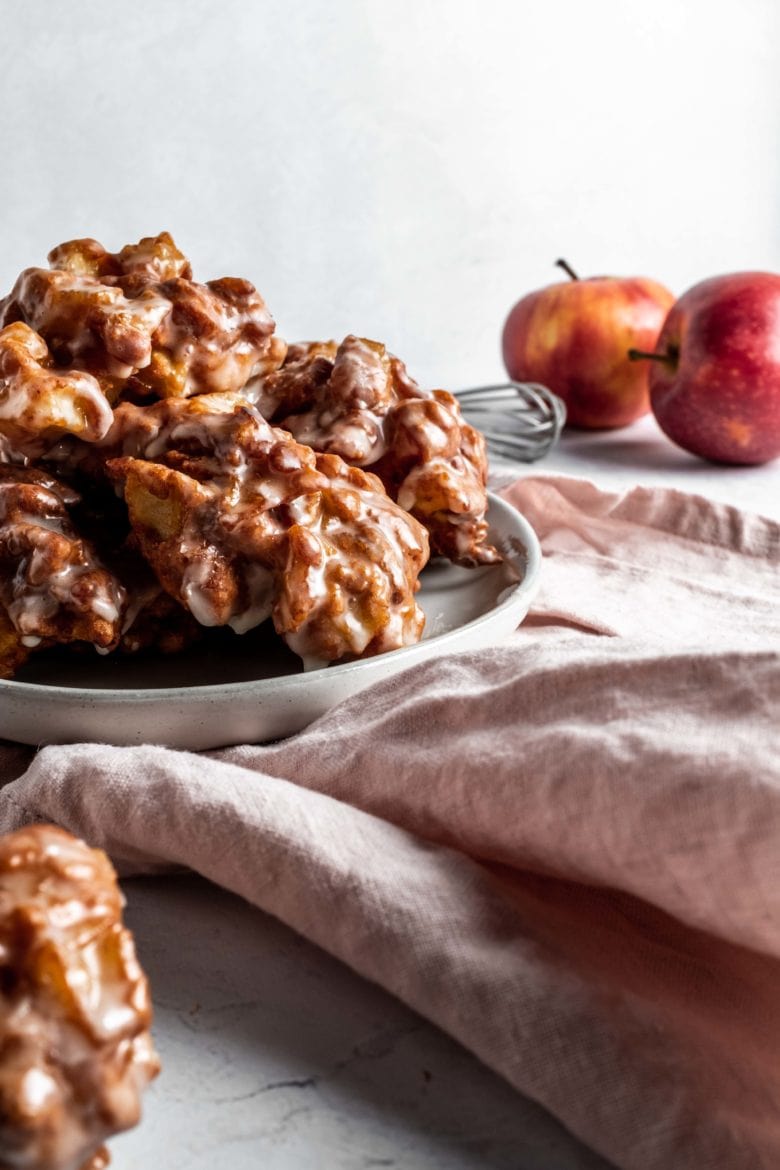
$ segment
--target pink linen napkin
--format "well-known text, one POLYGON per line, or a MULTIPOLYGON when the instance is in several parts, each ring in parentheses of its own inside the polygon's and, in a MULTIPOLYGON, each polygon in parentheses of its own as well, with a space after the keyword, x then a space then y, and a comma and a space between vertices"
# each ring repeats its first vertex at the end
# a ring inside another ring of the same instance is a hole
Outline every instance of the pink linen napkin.
POLYGON ((506 645, 424 663, 344 702, 306 731, 276 745, 247 745, 199 755, 156 747, 114 748, 98 745, 0 749, 0 831, 36 820, 54 820, 108 850, 127 872, 184 864, 251 900, 386 988, 464 1043, 523 1092, 541 1102, 587 1143, 626 1170, 765 1170, 780 1165, 780 525, 695 496, 654 488, 609 495, 582 481, 529 476, 504 493, 534 524, 546 553, 542 589, 527 621, 506 645))

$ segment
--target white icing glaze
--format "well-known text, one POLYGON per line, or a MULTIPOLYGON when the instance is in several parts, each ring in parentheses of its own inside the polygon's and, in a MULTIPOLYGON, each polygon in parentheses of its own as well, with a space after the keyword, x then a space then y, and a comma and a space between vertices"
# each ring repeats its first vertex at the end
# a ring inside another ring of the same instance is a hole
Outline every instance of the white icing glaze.
POLYGON ((136 298, 127 298, 120 288, 112 287, 89 275, 71 271, 30 268, 20 275, 11 293, 0 308, 0 325, 4 324, 11 313, 21 313, 23 320, 46 340, 56 341, 58 348, 72 363, 103 346, 106 373, 112 377, 125 378, 149 364, 152 354, 152 335, 170 311, 170 301, 153 289, 146 289, 136 298))
POLYGON ((38 335, 22 323, 15 323, 0 331, 0 431, 5 430, 11 443, 15 441, 23 453, 26 442, 34 444, 44 439, 49 443, 60 434, 69 433, 91 441, 102 438, 111 426, 113 414, 97 380, 85 372, 48 368, 48 348, 38 335))
MULTIPOLYGON (((354 466, 367 466, 381 458, 386 448, 383 420, 394 399, 389 360, 382 345, 349 335, 338 349, 330 378, 320 386, 311 387, 311 409, 298 413, 294 413, 280 420, 280 424, 299 440, 319 451, 336 454, 354 466)), ((320 356, 317 345, 303 351, 304 362, 320 356)))
POLYGON ((219 616, 216 612, 207 589, 208 582, 211 575, 211 565, 205 561, 199 561, 193 556, 190 560, 183 574, 181 588, 183 602, 198 622, 203 626, 210 627, 219 624, 219 616))
POLYGON ((275 591, 274 573, 261 565, 248 564, 243 575, 249 598, 249 604, 244 611, 231 618, 228 624, 236 634, 243 634, 259 625, 271 616, 275 591))

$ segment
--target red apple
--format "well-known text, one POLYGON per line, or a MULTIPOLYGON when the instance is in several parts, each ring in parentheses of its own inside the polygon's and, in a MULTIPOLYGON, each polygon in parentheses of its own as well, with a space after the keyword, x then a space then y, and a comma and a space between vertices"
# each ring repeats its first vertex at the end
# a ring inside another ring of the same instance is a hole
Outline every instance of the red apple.
POLYGON ((651 406, 659 425, 669 438, 690 452, 716 462, 759 465, 780 455, 780 275, 762 272, 746 272, 713 277, 690 288, 674 305, 663 327, 654 354, 648 355, 655 359, 650 377, 651 406))
POLYGON ((545 287, 522 298, 510 312, 503 330, 503 359, 510 378, 519 381, 536 381, 544 384, 565 400, 568 423, 588 429, 623 427, 649 411, 649 371, 639 363, 632 363, 627 356, 629 348, 653 349, 666 316, 674 301, 674 295, 661 284, 646 278, 595 277, 580 280, 563 260, 557 262, 573 279, 545 287))

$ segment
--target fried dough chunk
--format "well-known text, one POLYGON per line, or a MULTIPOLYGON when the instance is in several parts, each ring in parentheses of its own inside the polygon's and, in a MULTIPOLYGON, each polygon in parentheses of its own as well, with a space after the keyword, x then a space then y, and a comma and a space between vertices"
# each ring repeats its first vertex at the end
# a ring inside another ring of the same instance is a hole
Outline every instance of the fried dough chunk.
POLYGON ((486 508, 487 456, 483 437, 463 420, 457 400, 444 390, 425 392, 410 378, 402 362, 389 353, 381 343, 349 335, 339 346, 333 341, 291 345, 281 369, 253 380, 245 390, 262 415, 316 450, 336 454, 352 465, 372 469, 382 480, 391 497, 425 525, 430 535, 432 552, 466 566, 497 562, 501 557, 487 542, 486 508))
POLYGON ((132 936, 121 922, 123 899, 107 856, 54 826, 34 825, 0 839, 0 1170, 98 1170, 110 1162, 104 1140, 138 1123, 141 1094, 160 1069, 149 1031, 152 1011, 147 981, 136 957, 132 936))
POLYGON ((23 646, 33 648, 44 644, 86 641, 103 651, 113 649, 120 636, 126 593, 119 581, 100 561, 90 543, 77 533, 68 510, 79 501, 78 493, 42 471, 0 465, 0 601, 23 646))
POLYGON ((0 302, 0 326, 22 321, 41 335, 60 364, 88 372, 98 379, 111 403, 126 395, 149 399, 225 391, 238 392, 250 377, 263 376, 281 365, 287 345, 275 335, 275 324, 262 297, 249 281, 227 277, 201 284, 192 280, 191 266, 167 232, 111 253, 93 239, 74 240, 60 245, 49 254, 53 269, 31 268, 22 272, 10 294, 0 302))
POLYGON ((49 253, 48 260, 51 268, 95 278, 106 284, 116 284, 126 295, 135 296, 151 285, 180 277, 191 280, 192 272, 189 260, 177 247, 168 231, 153 237, 146 237, 134 245, 126 245, 117 253, 110 253, 96 240, 89 238, 72 240, 59 245, 49 253))
POLYGON ((488 527, 485 517, 486 509, 487 457, 485 440, 482 434, 463 420, 457 400, 447 391, 435 390, 426 396, 420 395, 397 403, 386 417, 386 453, 373 468, 395 500, 424 524, 429 533, 433 550, 456 563, 467 566, 495 563, 501 559, 497 551, 487 543, 488 527))
POLYGON ((30 650, 23 645, 19 634, 2 606, 0 606, 0 678, 11 678, 29 657, 30 650))
POLYGON ((202 639, 203 630, 189 611, 163 590, 157 582, 145 590, 133 589, 125 579, 124 584, 128 591, 128 618, 122 632, 117 649, 122 654, 136 654, 142 651, 151 650, 164 655, 176 655, 202 639))
POLYGON ((263 375, 279 367, 286 353, 286 344, 274 333, 275 325, 263 299, 251 283, 243 279, 227 277, 201 284, 180 277, 155 286, 158 295, 166 299, 171 308, 154 333, 152 358, 134 377, 131 388, 154 397, 187 397, 206 393, 239 392, 250 378, 263 375))
POLYGON ((177 654, 200 640, 205 632, 189 611, 164 591, 152 570, 142 556, 134 536, 132 531, 117 550, 105 547, 105 538, 97 544, 103 558, 123 586, 126 596, 123 618, 117 653, 132 654, 151 650, 164 655, 177 654))
POLYGON ((0 304, 0 327, 21 320, 42 336, 58 362, 112 381, 122 381, 152 360, 152 336, 170 311, 170 302, 149 286, 136 298, 127 298, 121 288, 111 286, 92 276, 70 271, 30 268, 20 274, 10 294, 0 304))
POLYGON ((121 482, 132 526, 142 552, 166 590, 189 609, 202 625, 228 625, 241 634, 270 617, 289 646, 309 664, 380 653, 420 640, 424 618, 414 599, 418 575, 429 554, 424 528, 389 499, 379 480, 331 455, 318 455, 266 423, 253 408, 217 394, 184 401, 170 399, 148 409, 124 404, 106 441, 126 454, 107 462, 109 473, 121 482))
POLYGON ((48 347, 41 337, 25 324, 18 322, 0 329, 0 434, 5 438, 9 453, 24 458, 39 455, 61 435, 71 434, 90 442, 102 438, 112 423, 112 411, 98 382, 89 374, 75 370, 54 368, 48 347))
POLYGON ((257 397, 251 395, 262 415, 286 429, 299 441, 320 452, 336 454, 356 467, 374 464, 385 452, 384 419, 398 396, 390 355, 380 343, 349 335, 340 346, 333 342, 318 342, 290 347, 284 367, 263 380, 257 397))

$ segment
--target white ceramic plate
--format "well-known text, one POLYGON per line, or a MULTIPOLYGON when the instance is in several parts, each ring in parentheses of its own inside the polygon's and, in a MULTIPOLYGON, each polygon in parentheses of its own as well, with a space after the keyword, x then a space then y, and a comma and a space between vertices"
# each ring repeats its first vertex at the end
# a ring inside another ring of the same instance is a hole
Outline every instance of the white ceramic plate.
POLYGON ((278 639, 264 629, 242 637, 228 636, 216 647, 196 646, 176 657, 163 657, 33 656, 14 681, 0 680, 0 737, 28 744, 83 742, 106 742, 119 745, 154 743, 194 750, 281 738, 300 730, 341 700, 382 679, 438 655, 497 644, 523 620, 538 585, 541 557, 538 541, 528 522, 508 504, 491 494, 488 516, 492 541, 503 552, 507 563, 475 570, 462 569, 439 560, 423 571, 419 601, 426 615, 426 631, 421 643, 372 658, 303 673, 298 659, 278 639))

